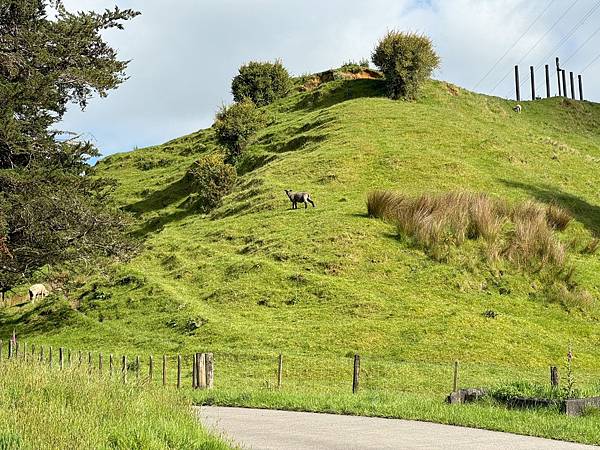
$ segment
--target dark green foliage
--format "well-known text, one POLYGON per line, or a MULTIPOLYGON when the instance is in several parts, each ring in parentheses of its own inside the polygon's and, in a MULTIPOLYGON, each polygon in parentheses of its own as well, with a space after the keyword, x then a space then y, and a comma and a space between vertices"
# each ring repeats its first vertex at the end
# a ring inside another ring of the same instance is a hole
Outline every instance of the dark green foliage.
POLYGON ((126 61, 119 61, 114 50, 103 41, 101 32, 113 28, 122 28, 122 22, 139 14, 131 10, 106 10, 102 13, 88 12, 69 13, 59 1, 39 0, 0 0, 0 291, 5 292, 44 265, 91 260, 91 256, 120 254, 129 247, 124 238, 125 217, 110 208, 109 196, 112 186, 110 182, 89 177, 92 171, 86 160, 100 153, 90 144, 80 141, 76 135, 54 130, 53 126, 61 120, 71 102, 84 108, 92 95, 106 96, 108 91, 117 87, 125 80, 126 61), (52 6, 57 14, 50 20, 45 12, 52 6))
POLYGON ((372 62, 384 73, 388 86, 388 93, 391 99, 405 98, 414 100, 418 95, 421 86, 431 75, 434 69, 439 68, 440 60, 433 47, 432 41, 426 36, 414 33, 406 33, 393 30, 387 33, 379 42, 372 54, 372 62))
POLYGON ((218 154, 209 154, 194 162, 188 171, 186 176, 192 190, 195 194, 191 207, 202 212, 207 212, 220 205, 222 198, 230 192, 236 179, 236 172, 234 167, 224 162, 223 156, 218 154))
POLYGON ((235 101, 240 102, 247 98, 251 99, 257 106, 265 106, 280 98, 285 97, 289 92, 292 86, 292 82, 287 71, 280 61, 272 62, 254 62, 254 61, 239 67, 239 74, 233 78, 231 90, 235 101))
POLYGON ((222 145, 227 149, 226 162, 234 164, 247 146, 252 140, 256 132, 265 125, 265 118, 263 112, 257 109, 254 103, 247 98, 242 101, 229 106, 223 106, 217 114, 213 127, 215 131, 218 143, 222 145))
POLYGON ((111 188, 104 181, 57 172, 50 173, 0 170, 0 198, 4 199, 0 207, 1 227, 0 250, 0 291, 7 291, 38 268, 51 264, 89 262, 93 255, 122 256, 132 249, 125 236, 128 221, 126 216, 108 207, 111 188))

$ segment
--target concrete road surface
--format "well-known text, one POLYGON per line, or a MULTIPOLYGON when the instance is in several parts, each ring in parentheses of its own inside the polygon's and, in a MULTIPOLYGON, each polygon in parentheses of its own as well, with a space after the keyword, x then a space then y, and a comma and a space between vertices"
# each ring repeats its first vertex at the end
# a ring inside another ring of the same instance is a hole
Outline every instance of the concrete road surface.
POLYGON ((597 449, 597 447, 505 433, 469 428, 406 420, 269 410, 221 407, 198 407, 197 411, 201 422, 211 431, 223 437, 226 441, 246 449, 275 449, 279 450, 326 449, 431 449, 516 450, 526 449, 545 450, 597 449))

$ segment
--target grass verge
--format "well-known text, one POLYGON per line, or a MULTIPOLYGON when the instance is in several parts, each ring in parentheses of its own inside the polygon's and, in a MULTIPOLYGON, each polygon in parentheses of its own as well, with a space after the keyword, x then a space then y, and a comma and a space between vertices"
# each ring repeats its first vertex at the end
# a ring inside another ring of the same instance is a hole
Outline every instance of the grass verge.
POLYGON ((0 365, 0 449, 57 449, 62 448, 99 449, 225 449, 229 447, 203 430, 191 413, 189 401, 172 390, 146 386, 125 385, 89 376, 83 371, 76 369, 59 370, 12 361, 3 361, 0 365))

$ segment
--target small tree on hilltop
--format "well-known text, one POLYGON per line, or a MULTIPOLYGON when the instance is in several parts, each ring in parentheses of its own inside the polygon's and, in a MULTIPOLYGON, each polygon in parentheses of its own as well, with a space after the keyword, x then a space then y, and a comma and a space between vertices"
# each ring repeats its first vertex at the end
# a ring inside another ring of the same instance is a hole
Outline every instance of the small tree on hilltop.
POLYGON ((429 79, 434 69, 439 68, 440 60, 433 47, 432 41, 426 36, 414 33, 406 33, 393 30, 387 33, 379 42, 372 54, 372 62, 384 73, 388 86, 389 96, 393 99, 405 98, 410 99, 416 98, 423 82, 429 79))
POLYGON ((247 98, 251 99, 257 106, 265 106, 280 98, 285 97, 291 89, 292 83, 288 72, 279 60, 274 63, 266 62, 254 62, 254 61, 239 67, 239 74, 233 78, 231 90, 235 101, 239 102, 247 98))
POLYGON ((230 192, 236 179, 236 171, 234 167, 225 163, 222 155, 218 154, 210 154, 204 156, 192 164, 187 173, 187 177, 192 191, 196 193, 193 203, 193 207, 202 212, 207 212, 219 206, 223 197, 230 192))
POLYGON ((234 164, 250 142, 258 130, 264 126, 265 122, 264 114, 258 110, 252 101, 247 98, 242 101, 228 106, 223 106, 216 115, 216 119, 213 126, 217 137, 217 141, 227 149, 226 162, 234 164))

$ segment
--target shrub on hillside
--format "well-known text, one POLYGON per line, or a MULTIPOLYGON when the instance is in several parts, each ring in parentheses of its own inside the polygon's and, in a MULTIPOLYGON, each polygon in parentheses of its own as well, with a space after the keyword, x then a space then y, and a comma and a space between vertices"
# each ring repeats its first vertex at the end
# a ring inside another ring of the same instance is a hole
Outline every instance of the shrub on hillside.
POLYGON ((238 75, 234 77, 231 88, 234 99, 238 103, 246 98, 250 98, 258 107, 267 105, 278 99, 287 95, 292 87, 292 83, 289 74, 280 61, 272 62, 254 62, 254 61, 240 67, 238 75))
POLYGON ((440 60, 433 47, 432 41, 426 36, 414 33, 407 33, 391 30, 378 43, 372 54, 372 62, 384 73, 388 87, 389 96, 393 99, 405 98, 410 99, 415 99, 423 83, 430 77, 433 70, 439 67, 440 60))
POLYGON ((229 106, 223 106, 217 113, 215 122, 213 126, 218 142, 227 149, 226 162, 234 164, 245 149, 252 140, 256 132, 264 126, 265 122, 264 114, 256 108, 255 104, 250 99, 245 99, 242 101, 229 106))
POLYGON ((222 155, 216 154, 209 154, 201 158, 192 164, 187 173, 187 177, 191 190, 195 193, 191 207, 202 212, 207 212, 220 205, 222 198, 230 192, 236 179, 236 172, 234 167, 225 163, 222 155))

